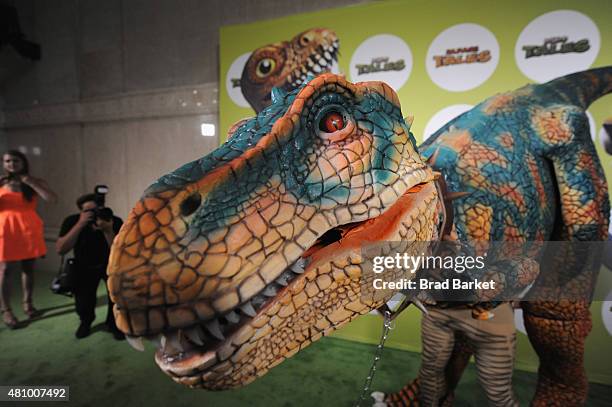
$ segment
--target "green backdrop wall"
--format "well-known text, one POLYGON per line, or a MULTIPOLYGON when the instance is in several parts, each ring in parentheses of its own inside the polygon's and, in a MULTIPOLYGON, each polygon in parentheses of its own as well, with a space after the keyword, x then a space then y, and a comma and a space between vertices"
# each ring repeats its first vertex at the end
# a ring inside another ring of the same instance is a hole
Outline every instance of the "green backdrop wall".
MULTIPOLYGON (((412 114, 415 118, 412 129, 418 141, 422 140, 426 126, 435 114, 450 106, 473 105, 496 93, 516 88, 530 82, 543 81, 546 76, 563 69, 597 67, 612 64, 612 2, 591 0, 514 2, 499 2, 479 0, 440 0, 434 1, 413 0, 409 1, 387 1, 329 10, 248 24, 223 27, 220 33, 220 130, 222 143, 229 128, 235 121, 255 114, 251 108, 242 106, 230 79, 237 79, 248 53, 263 45, 289 39, 299 32, 316 27, 334 29, 340 41, 340 55, 337 68, 352 81, 371 80, 368 76, 350 75, 356 63, 369 64, 368 52, 355 55, 364 41, 381 34, 396 36, 408 46, 411 57, 405 60, 404 78, 409 73, 406 82, 395 86, 401 101, 404 115, 412 114), (491 58, 483 63, 465 64, 430 69, 433 74, 429 75, 426 61, 435 65, 433 56, 446 55, 445 49, 470 48, 478 46, 478 52, 489 51, 491 58), (560 55, 527 56, 528 51, 522 46, 541 45, 547 40, 559 43, 575 42, 573 52, 560 55), (476 40, 458 43, 452 39, 463 35, 476 40), (561 20, 555 24, 554 18, 561 15, 561 20), (453 46, 446 48, 445 41, 453 46), (588 40, 588 51, 584 42, 588 40)), ((594 302, 592 306, 594 328, 587 342, 586 364, 590 380, 612 385, 612 340, 612 293, 607 292, 612 285, 612 272, 602 268, 596 298, 610 300, 594 302)), ((400 317, 388 343, 390 347, 420 351, 420 314, 412 308, 400 317)), ((364 342, 377 343, 382 322, 376 315, 366 315, 334 334, 338 337, 364 342)), ((612 94, 595 102, 589 109, 596 138, 604 121, 612 116, 612 94)), ((534 371, 537 367, 537 359, 524 333, 519 333, 517 368, 534 371)), ((596 146, 608 179, 612 176, 612 157, 607 156, 597 139, 596 146)))

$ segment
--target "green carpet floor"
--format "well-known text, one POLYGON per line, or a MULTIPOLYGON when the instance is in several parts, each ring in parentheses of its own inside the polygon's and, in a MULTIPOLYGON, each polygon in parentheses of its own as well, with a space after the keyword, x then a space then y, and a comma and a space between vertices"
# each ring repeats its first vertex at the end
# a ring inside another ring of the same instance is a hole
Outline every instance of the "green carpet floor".
MULTIPOLYGON (((39 272, 36 284, 35 305, 46 313, 21 329, 10 331, 3 324, 0 328, 0 385, 70 385, 70 403, 16 403, 17 406, 33 405, 122 406, 351 406, 358 396, 376 347, 332 338, 324 338, 271 371, 268 375, 244 388, 225 392, 211 392, 187 389, 171 381, 154 364, 152 347, 141 353, 132 350, 125 341, 116 341, 99 325, 105 318, 104 291, 100 285, 95 331, 90 337, 80 340, 73 338, 78 322, 71 298, 54 295, 47 290, 52 274, 39 272)), ((377 390, 390 391, 400 388, 405 382, 415 376, 419 366, 420 354, 386 348, 372 387, 377 390)), ((470 365, 460 384, 456 406, 486 406, 484 395, 477 382, 475 369, 470 365)), ((536 376, 531 373, 515 371, 514 386, 522 405, 527 405, 534 390, 536 376)), ((611 406, 612 387, 592 383, 588 406, 611 406)), ((15 274, 13 280, 13 307, 19 318, 23 318, 16 293, 20 292, 15 274)))

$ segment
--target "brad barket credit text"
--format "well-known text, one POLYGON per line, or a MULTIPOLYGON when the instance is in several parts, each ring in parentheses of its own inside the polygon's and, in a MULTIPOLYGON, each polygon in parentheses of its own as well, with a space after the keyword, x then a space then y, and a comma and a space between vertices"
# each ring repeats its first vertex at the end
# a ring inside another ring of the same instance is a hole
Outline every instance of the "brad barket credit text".
POLYGON ((404 278, 394 281, 386 281, 380 278, 378 278, 373 280, 373 288, 379 290, 447 290, 451 289, 464 290, 495 290, 496 285, 496 281, 493 280, 483 281, 476 279, 470 281, 466 281, 458 278, 450 278, 440 281, 431 281, 425 278, 422 278, 415 280, 404 278))

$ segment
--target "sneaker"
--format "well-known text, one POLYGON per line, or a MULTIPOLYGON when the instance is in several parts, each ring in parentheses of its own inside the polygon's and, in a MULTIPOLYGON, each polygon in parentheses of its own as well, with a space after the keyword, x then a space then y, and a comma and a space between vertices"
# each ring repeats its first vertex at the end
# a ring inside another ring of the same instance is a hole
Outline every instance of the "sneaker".
POLYGON ((79 339, 84 338, 90 335, 91 331, 91 327, 90 324, 87 324, 82 322, 75 333, 75 337, 79 339))

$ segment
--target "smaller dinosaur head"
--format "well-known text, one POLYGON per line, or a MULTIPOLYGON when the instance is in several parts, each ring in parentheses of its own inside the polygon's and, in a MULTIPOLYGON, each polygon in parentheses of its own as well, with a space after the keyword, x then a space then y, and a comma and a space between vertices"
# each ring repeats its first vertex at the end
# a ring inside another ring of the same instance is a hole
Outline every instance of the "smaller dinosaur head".
POLYGON ((319 75, 330 71, 333 63, 337 60, 339 42, 335 33, 329 29, 317 28, 300 33, 290 40, 267 45, 259 48, 254 51, 246 64, 240 81, 243 95, 254 109, 259 112, 271 104, 270 96, 272 88, 276 87, 288 91, 294 90, 307 81, 307 77, 319 75))

